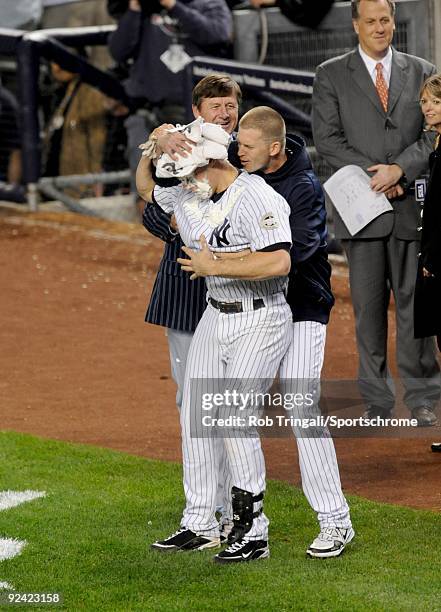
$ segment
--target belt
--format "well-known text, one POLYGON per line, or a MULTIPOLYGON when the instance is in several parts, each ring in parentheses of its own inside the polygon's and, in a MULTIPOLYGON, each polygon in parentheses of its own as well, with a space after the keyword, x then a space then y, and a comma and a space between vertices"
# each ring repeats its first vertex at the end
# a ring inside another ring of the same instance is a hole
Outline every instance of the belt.
MULTIPOLYGON (((244 311, 243 304, 242 302, 220 302, 210 297, 208 301, 214 308, 218 309, 221 313, 229 314, 240 313, 244 311)), ((252 301, 253 310, 257 310, 266 307, 263 298, 257 298, 252 301)))

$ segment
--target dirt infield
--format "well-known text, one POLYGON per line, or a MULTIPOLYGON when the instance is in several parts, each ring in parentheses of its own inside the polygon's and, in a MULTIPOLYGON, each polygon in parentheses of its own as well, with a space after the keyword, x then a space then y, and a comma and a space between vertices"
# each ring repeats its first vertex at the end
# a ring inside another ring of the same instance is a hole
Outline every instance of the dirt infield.
MULTIPOLYGON (((1 312, 2 316, 0 365, 0 428, 32 433, 52 438, 95 444, 163 460, 180 460, 179 425, 174 400, 174 384, 170 377, 167 347, 163 329, 143 323, 146 306, 163 246, 140 227, 67 214, 47 213, 30 214, 0 207, 1 312)), ((430 440, 441 437, 440 429, 432 429, 413 439, 337 439, 336 443, 344 489, 372 499, 441 511, 441 456, 430 452, 430 440)), ((324 377, 350 379, 356 376, 357 361, 353 333, 353 322, 345 267, 334 268, 334 286, 337 302, 328 330, 324 377)), ((264 445, 269 477, 300 483, 294 440, 290 439, 264 439, 264 445)))

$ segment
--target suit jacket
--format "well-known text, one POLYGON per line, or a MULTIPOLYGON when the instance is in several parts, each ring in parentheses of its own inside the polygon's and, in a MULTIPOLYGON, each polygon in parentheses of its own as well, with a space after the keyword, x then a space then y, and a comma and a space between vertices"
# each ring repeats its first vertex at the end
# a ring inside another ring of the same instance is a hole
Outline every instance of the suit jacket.
POLYGON ((436 150, 430 155, 430 175, 423 210, 424 214, 422 227, 421 250, 415 292, 414 306, 415 338, 436 335, 441 337, 441 205, 441 139, 436 150), (424 277, 422 271, 423 266, 435 276, 429 277, 424 277))
MULTIPOLYGON (((430 137, 423 133, 423 118, 419 104, 419 91, 425 79, 436 72, 435 67, 425 60, 393 50, 391 77, 387 113, 383 108, 374 84, 357 49, 342 56, 326 61, 318 67, 315 78, 313 96, 313 133, 315 145, 320 155, 336 170, 348 164, 356 164, 366 171, 370 165, 396 163, 403 169, 407 185, 412 186, 413 181, 426 170, 428 157, 432 146, 430 137)), ((392 233, 399 239, 418 240, 419 236, 417 229, 420 224, 420 207, 415 201, 414 194, 407 191, 405 196, 392 202, 393 210, 378 217, 353 237, 357 239, 386 237, 392 233)), ((352 238, 338 213, 335 210, 335 233, 337 238, 344 239, 352 238)))
POLYGON ((185 253, 181 250, 183 245, 181 238, 170 230, 170 215, 166 214, 156 203, 146 204, 143 215, 143 224, 146 229, 166 243, 164 251, 152 292, 145 319, 147 322, 186 332, 194 332, 206 306, 206 290, 205 281, 202 277, 192 281, 189 273, 183 271, 176 261, 178 257, 186 257, 185 253))

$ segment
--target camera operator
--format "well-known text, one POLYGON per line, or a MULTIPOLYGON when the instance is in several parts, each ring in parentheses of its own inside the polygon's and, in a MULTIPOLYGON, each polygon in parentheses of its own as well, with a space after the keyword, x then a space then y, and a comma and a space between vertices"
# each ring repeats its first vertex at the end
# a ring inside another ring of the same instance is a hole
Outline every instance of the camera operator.
POLYGON ((158 125, 164 123, 185 123, 183 103, 185 68, 193 55, 221 55, 231 43, 232 29, 232 16, 225 0, 108 0, 108 12, 118 20, 117 30, 109 37, 109 46, 112 57, 119 63, 130 62, 128 79, 124 83, 131 102, 131 114, 126 121, 129 165, 134 176, 140 155, 138 145, 145 141, 149 133, 158 125))

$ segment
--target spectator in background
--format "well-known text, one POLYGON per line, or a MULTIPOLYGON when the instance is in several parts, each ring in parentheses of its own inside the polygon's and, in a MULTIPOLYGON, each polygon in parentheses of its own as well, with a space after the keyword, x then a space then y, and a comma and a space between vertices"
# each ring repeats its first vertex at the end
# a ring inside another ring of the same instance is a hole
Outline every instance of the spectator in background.
POLYGON ((21 145, 18 118, 18 106, 15 97, 6 89, 0 84, 0 181, 12 184, 19 184, 22 176, 21 151, 21 145))
POLYGON ((429 156, 430 172, 424 201, 421 237, 421 247, 416 285, 414 306, 415 324, 415 338, 421 338, 431 336, 436 336, 439 350, 441 351, 441 74, 433 76, 426 80, 422 88, 420 104, 425 118, 427 129, 435 131, 437 135, 435 140, 434 149, 429 156))
POLYGON ((125 83, 127 93, 132 100, 133 112, 126 121, 129 164, 134 177, 140 157, 139 144, 144 143, 148 135, 157 125, 165 123, 185 123, 185 117, 183 105, 185 66, 189 63, 191 56, 209 54, 218 56, 231 41, 232 31, 232 17, 225 0, 128 0, 108 0, 108 9, 114 17, 119 18, 117 30, 109 37, 109 46, 112 57, 119 63, 132 61, 128 78, 125 83))
POLYGON ((21 145, 18 116, 18 108, 16 98, 0 83, 0 200, 13 201, 21 203, 25 201, 25 190, 21 184, 22 176, 22 168, 21 145))
MULTIPOLYGON (((102 168, 102 159, 106 133, 105 126, 106 119, 105 96, 97 90, 87 84, 83 83, 78 75, 62 69, 55 63, 51 63, 52 76, 60 83, 59 101, 49 121, 45 132, 44 143, 44 176, 51 176, 92 173, 100 172, 102 168)), ((72 197, 100 196, 102 191, 97 187, 91 188, 85 185, 82 185, 66 189, 66 193, 72 197)))
POLYGON ((0 10, 1 22, 0 24, 2 28, 8 28, 28 30, 32 30, 38 27, 42 13, 42 0, 0 0, 0 10))
MULTIPOLYGON (((415 337, 423 337, 436 335, 438 348, 441 352, 441 202, 441 74, 433 76, 426 80, 423 86, 420 98, 421 108, 426 121, 426 128, 437 132, 434 148, 429 158, 430 174, 424 202, 421 243, 415 294, 414 312, 415 320, 415 337)), ((441 452, 441 442, 434 442, 431 447, 433 452, 441 452)))

